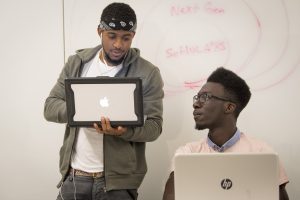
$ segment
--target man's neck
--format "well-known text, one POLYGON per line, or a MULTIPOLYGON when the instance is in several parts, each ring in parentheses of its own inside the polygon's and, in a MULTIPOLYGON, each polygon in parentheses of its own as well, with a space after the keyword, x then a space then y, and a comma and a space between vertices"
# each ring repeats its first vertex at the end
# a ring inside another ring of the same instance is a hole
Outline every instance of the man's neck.
POLYGON ((213 142, 220 147, 228 141, 235 133, 237 129, 236 127, 229 128, 221 127, 223 128, 212 129, 214 130, 209 130, 208 136, 212 142, 213 142))

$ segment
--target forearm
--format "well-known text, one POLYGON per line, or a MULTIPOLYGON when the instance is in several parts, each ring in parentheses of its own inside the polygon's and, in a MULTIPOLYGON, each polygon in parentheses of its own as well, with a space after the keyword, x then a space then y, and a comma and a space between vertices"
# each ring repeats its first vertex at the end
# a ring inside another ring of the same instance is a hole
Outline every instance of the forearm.
POLYGON ((286 184, 283 184, 279 186, 279 192, 280 196, 279 194, 280 198, 278 199, 283 200, 289 200, 289 198, 286 190, 285 187, 286 184))
POLYGON ((56 83, 52 89, 48 97, 45 102, 44 107, 44 115, 45 119, 52 122, 61 123, 66 123, 67 121, 67 113, 65 97, 65 90, 64 81, 66 76, 65 75, 64 70, 60 75, 60 76, 56 83))
POLYGON ((172 172, 169 177, 166 183, 164 192, 163 196, 163 200, 174 200, 175 198, 174 180, 174 172, 172 172))
POLYGON ((67 117, 66 104, 64 100, 58 98, 52 97, 48 97, 46 100, 44 108, 44 115, 45 119, 52 122, 61 123, 66 123, 67 121, 67 117))
POLYGON ((144 126, 140 127, 135 127, 131 128, 129 127, 125 133, 121 136, 120 137, 124 139, 124 140, 136 142, 150 142, 156 140, 160 135, 162 131, 162 119, 146 119, 144 126))

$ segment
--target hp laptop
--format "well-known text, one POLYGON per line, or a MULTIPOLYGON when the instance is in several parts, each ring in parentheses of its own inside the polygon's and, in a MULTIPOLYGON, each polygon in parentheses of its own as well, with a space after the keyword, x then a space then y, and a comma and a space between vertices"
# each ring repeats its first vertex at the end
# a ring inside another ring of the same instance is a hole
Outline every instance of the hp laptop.
POLYGON ((108 77, 98 77, 94 78, 75 78, 65 79, 66 101, 67 106, 68 124, 70 126, 87 126, 85 127, 93 126, 93 123, 100 125, 100 120, 101 116, 105 117, 109 117, 112 126, 142 126, 144 122, 143 107, 142 82, 141 78, 130 78, 108 77))
POLYGON ((278 158, 276 154, 259 154, 255 153, 247 154, 225 153, 192 153, 194 154, 181 155, 175 156, 175 200, 219 200, 217 199, 225 200, 279 200, 278 162, 278 158))

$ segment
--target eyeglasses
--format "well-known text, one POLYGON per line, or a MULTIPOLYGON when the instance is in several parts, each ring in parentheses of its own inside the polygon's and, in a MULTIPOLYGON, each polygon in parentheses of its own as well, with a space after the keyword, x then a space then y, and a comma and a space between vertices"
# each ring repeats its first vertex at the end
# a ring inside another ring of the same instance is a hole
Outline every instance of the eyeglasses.
POLYGON ((213 95, 209 93, 203 93, 199 95, 200 94, 198 94, 193 97, 193 103, 200 102, 200 103, 204 103, 209 100, 213 98, 219 100, 224 101, 228 101, 233 102, 232 100, 219 97, 213 95))

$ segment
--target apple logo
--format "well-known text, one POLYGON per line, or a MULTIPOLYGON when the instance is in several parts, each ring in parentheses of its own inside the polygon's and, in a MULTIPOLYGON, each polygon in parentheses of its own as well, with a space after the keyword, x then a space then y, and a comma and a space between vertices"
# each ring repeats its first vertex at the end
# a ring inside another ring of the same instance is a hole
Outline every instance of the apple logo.
POLYGON ((101 107, 109 107, 109 100, 106 96, 102 98, 101 98, 99 102, 101 107))

